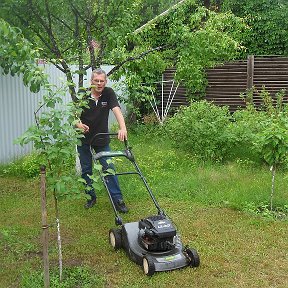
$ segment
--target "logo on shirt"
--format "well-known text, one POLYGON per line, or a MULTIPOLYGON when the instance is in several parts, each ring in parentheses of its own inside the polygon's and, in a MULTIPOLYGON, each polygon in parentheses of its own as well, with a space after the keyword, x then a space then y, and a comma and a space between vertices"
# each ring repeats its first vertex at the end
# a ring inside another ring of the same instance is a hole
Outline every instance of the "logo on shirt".
POLYGON ((106 101, 102 101, 104 102, 101 102, 101 107, 103 108, 107 107, 108 103, 106 101))

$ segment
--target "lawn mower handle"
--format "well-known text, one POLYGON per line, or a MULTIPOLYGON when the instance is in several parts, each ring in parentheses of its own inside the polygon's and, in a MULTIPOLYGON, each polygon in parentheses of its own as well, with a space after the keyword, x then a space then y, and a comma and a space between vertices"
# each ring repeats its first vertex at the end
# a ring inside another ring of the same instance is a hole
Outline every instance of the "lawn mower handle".
MULTIPOLYGON (((152 200, 158 211, 158 215, 164 215, 165 217, 165 212, 161 209, 153 193, 148 184, 137 163, 136 162, 130 147, 129 148, 127 139, 124 139, 125 151, 119 154, 119 151, 114 154, 109 152, 108 158, 109 156, 111 157, 124 156, 131 161, 136 171, 136 172, 119 173, 115 173, 115 175, 117 175, 138 174, 142 180, 152 200)), ((107 191, 115 213, 116 219, 115 221, 116 225, 122 225, 122 219, 119 217, 116 209, 108 189, 106 182, 102 179, 102 181, 107 191)), ((91 153, 93 153, 92 150, 92 145, 96 137, 103 136, 118 136, 118 133, 113 133, 107 132, 109 133, 98 133, 94 135, 90 143, 91 149, 91 153)), ((107 157, 107 155, 100 155, 100 157, 107 157)), ((101 159, 95 156, 94 159, 98 160, 101 159)), ((100 152, 95 155, 98 155, 104 152, 100 152)))
MULTIPOLYGON (((99 132, 101 133, 96 133, 93 137, 90 142, 90 145, 92 145, 96 138, 99 137, 101 139, 103 139, 104 137, 101 138, 101 136, 115 136, 114 137, 118 136, 118 133, 104 132, 99 132)), ((128 140, 126 139, 124 139, 124 144, 127 149, 128 147, 128 140)))

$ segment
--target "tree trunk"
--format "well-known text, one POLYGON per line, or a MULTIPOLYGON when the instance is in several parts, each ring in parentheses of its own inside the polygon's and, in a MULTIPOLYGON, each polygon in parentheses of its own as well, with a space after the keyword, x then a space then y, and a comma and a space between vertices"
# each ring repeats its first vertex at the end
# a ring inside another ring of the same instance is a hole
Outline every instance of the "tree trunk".
POLYGON ((63 59, 62 63, 61 63, 65 73, 68 84, 69 89, 69 93, 71 96, 72 101, 75 102, 77 101, 76 93, 73 78, 72 73, 69 67, 65 61, 63 59))

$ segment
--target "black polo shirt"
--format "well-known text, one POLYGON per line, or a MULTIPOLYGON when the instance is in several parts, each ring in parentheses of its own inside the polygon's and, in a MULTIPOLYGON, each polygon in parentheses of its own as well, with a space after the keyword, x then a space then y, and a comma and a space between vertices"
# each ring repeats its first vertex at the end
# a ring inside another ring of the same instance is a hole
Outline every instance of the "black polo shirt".
MULTIPOLYGON (((91 141, 94 135, 98 133, 108 133, 108 124, 109 112, 115 107, 120 107, 115 93, 113 89, 109 87, 105 87, 100 98, 97 103, 91 95, 91 93, 88 99, 88 103, 89 109, 88 107, 83 109, 82 113, 80 118, 83 124, 89 125, 89 132, 84 134, 85 137, 81 139, 83 143, 87 144, 91 144, 91 141)), ((109 137, 105 137, 101 136, 93 141, 93 146, 104 146, 110 143, 109 137)))

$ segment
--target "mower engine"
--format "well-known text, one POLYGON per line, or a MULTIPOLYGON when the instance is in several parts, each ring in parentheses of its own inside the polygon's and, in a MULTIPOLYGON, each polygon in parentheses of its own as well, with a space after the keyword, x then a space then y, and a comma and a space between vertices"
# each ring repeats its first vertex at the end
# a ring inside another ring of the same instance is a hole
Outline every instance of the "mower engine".
POLYGON ((164 216, 160 215, 152 216, 146 218, 139 221, 138 225, 139 229, 139 233, 138 240, 145 249, 149 251, 165 251, 173 249, 175 247, 175 243, 174 239, 176 235, 176 230, 171 221, 164 216))

